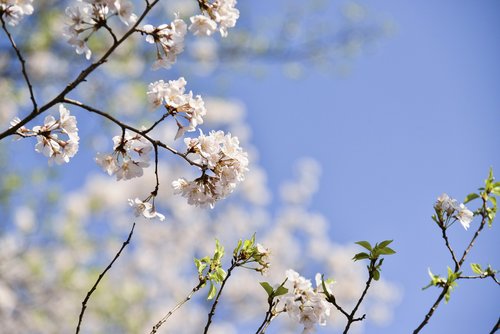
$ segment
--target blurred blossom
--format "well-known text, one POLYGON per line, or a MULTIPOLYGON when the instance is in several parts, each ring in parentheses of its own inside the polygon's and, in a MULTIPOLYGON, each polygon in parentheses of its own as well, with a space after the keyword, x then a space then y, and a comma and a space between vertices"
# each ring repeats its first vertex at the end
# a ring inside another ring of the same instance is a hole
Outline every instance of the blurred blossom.
POLYGON ((33 229, 35 225, 35 214, 32 209, 26 206, 24 206, 16 208, 14 215, 14 221, 16 225, 22 232, 27 233, 31 232, 33 229))

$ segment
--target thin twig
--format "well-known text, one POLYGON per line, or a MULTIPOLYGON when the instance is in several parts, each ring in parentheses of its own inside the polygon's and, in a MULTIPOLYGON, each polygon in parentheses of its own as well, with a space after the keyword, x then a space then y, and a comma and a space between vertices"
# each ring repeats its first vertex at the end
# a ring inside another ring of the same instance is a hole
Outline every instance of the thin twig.
POLYGON ((26 62, 20 51, 17 46, 12 36, 8 30, 2 16, 0 16, 0 20, 2 23, 2 27, 5 32, 7 35, 13 49, 14 49, 17 56, 21 64, 22 72, 24 79, 29 90, 30 98, 32 102, 33 106, 33 112, 37 112, 37 103, 35 99, 33 88, 26 69, 26 62))
POLYGON ((92 294, 96 289, 101 280, 109 269, 111 268, 114 263, 118 258, 123 250, 130 242, 135 226, 135 222, 134 222, 131 230, 126 240, 122 245, 120 249, 113 259, 105 269, 99 276, 95 283, 92 287, 88 292, 85 298, 82 303, 82 308, 79 317, 79 319, 75 334, 79 334, 80 328, 83 318, 84 313, 86 309, 88 300, 89 300, 92 294))
POLYGON ((366 315, 361 316, 363 317, 355 318, 355 315, 358 309, 365 297, 373 279, 373 271, 375 267, 375 264, 376 260, 371 260, 369 267, 369 275, 368 279, 365 284, 365 288, 363 291, 361 296, 350 314, 349 314, 347 323, 343 333, 346 334, 348 331, 350 327, 353 322, 360 321, 364 320, 366 315))
POLYGON ((268 300, 269 307, 265 315, 265 317, 263 321, 259 327, 256 332, 256 334, 264 334, 267 328, 270 324, 272 320, 276 317, 276 313, 273 310, 273 306, 274 308, 276 304, 273 300, 273 298, 269 297, 268 300))
POLYGON ((203 333, 206 334, 208 333, 208 330, 211 324, 213 316, 214 316, 216 308, 225 285, 229 278, 232 272, 232 270, 238 266, 238 263, 233 260, 232 259, 231 267, 228 269, 227 274, 223 281, 216 297, 209 313, 208 316, 207 322, 203 333))
POLYGON ((450 245, 448 237, 446 233, 446 227, 442 226, 440 226, 442 231, 442 236, 449 251, 452 257, 453 261, 455 265, 455 271, 457 271, 459 264, 454 252, 450 245))
POLYGON ((105 112, 72 99, 64 98, 61 102, 75 105, 87 110, 93 113, 95 113, 104 117, 121 127, 123 129, 127 129, 142 136, 147 140, 154 146, 158 146, 163 148, 169 151, 174 154, 179 156, 189 163, 190 165, 198 167, 203 170, 207 170, 207 167, 201 164, 197 163, 193 161, 189 158, 187 153, 182 153, 171 147, 165 144, 160 141, 156 140, 145 134, 140 130, 122 122, 105 112))
POLYGON ((163 323, 165 323, 170 316, 184 304, 189 301, 192 297, 205 283, 202 279, 199 283, 196 287, 195 286, 185 299, 180 302, 171 310, 155 325, 150 333, 150 334, 154 334, 158 332, 156 331, 161 327, 163 323))

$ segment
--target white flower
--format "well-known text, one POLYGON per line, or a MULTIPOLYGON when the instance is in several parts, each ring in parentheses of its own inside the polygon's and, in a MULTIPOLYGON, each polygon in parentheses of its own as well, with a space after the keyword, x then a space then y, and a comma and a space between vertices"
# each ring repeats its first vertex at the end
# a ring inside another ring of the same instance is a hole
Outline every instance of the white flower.
POLYGON ((190 182, 184 180, 182 184, 178 181, 173 186, 176 192, 187 198, 189 204, 193 204, 199 206, 208 206, 213 207, 217 201, 226 197, 233 192, 239 182, 244 181, 244 174, 248 169, 248 162, 247 153, 242 151, 237 138, 233 137, 229 134, 225 135, 223 131, 213 131, 206 135, 201 132, 199 138, 186 138, 184 141, 187 147, 188 152, 194 154, 193 160, 209 169, 210 173, 204 172, 202 176, 190 182), (231 155, 225 154, 226 150, 231 155))
POLYGON ((457 218, 464 228, 466 231, 470 226, 470 224, 473 219, 473 212, 467 209, 464 204, 460 204, 459 207, 457 215, 456 213, 456 218, 457 218))
POLYGON ((216 31, 217 27, 217 23, 208 17, 207 17, 203 15, 198 15, 190 17, 191 24, 188 29, 195 35, 209 36, 216 31))
POLYGON ((5 20, 9 25, 14 26, 18 24, 23 15, 30 15, 33 13, 34 9, 32 5, 33 0, 0 0, 0 10, 1 14, 5 20))
POLYGON ((142 216, 148 219, 158 218, 161 222, 165 220, 165 216, 164 215, 157 212, 155 210, 152 204, 148 202, 144 202, 137 198, 133 199, 135 200, 129 199, 128 198, 129 205, 135 209, 134 213, 136 217, 142 216))

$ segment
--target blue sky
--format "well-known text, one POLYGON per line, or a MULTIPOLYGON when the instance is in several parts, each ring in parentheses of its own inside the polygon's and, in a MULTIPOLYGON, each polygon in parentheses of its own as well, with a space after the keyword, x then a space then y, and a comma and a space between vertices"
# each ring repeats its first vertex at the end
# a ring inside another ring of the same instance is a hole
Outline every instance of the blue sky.
MULTIPOLYGON (((279 70, 270 69, 264 79, 242 77, 229 93, 245 101, 256 144, 261 152, 261 162, 268 172, 271 185, 276 186, 292 174, 291 164, 301 156, 310 156, 321 162, 323 169, 322 182, 311 208, 327 215, 333 239, 343 243, 365 240, 376 241, 393 238, 397 255, 387 260, 383 273, 386 278, 400 283, 404 291, 404 300, 396 311, 394 324, 387 328, 367 327, 367 333, 397 333, 410 332, 419 324, 439 293, 438 289, 420 290, 428 283, 427 268, 443 275, 451 262, 438 229, 430 219, 435 198, 444 191, 460 200, 481 185, 491 165, 500 176, 500 159, 498 147, 500 140, 500 95, 498 89, 500 82, 500 42, 498 38, 500 6, 496 1, 452 1, 428 2, 402 1, 366 2, 370 9, 391 19, 397 26, 396 33, 362 54, 352 65, 352 72, 346 77, 324 75, 312 69, 304 78, 287 82, 279 70)), ((461 281, 448 305, 442 304, 424 332, 429 333, 488 333, 498 318, 499 292, 493 281, 461 281)), ((499 267, 498 226, 484 231, 468 260, 499 267)), ((458 225, 451 230, 452 244, 461 251, 479 223, 475 222, 467 233, 458 225)), ((255 11, 263 10, 264 5, 255 5, 255 11)), ((463 269, 470 274, 468 265, 463 269)))

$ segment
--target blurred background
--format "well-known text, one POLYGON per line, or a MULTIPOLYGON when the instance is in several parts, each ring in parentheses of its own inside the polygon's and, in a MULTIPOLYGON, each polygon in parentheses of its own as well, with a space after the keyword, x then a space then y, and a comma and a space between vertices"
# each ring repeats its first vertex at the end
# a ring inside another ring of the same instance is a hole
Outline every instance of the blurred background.
MULTIPOLYGON (((443 191, 460 201, 483 184, 490 167, 499 174, 500 112, 500 39, 500 5, 495 1, 442 1, 438 3, 401 1, 296 1, 250 2, 241 0, 239 25, 223 40, 219 37, 202 39, 189 36, 185 51, 171 70, 150 71, 156 50, 139 35, 118 50, 118 54, 70 95, 140 127, 161 117, 147 106, 145 93, 149 82, 186 77, 187 89, 203 96, 208 110, 203 130, 223 129, 239 137, 251 160, 250 172, 238 191, 211 210, 189 207, 181 197, 172 195, 170 181, 197 173, 167 151, 161 153, 158 211, 166 215, 166 222, 136 220, 127 204, 127 198, 145 198, 154 188, 153 168, 148 169, 144 179, 118 182, 104 173, 94 162, 95 153, 112 151, 112 137, 120 133, 119 127, 75 107, 67 106, 77 118, 81 140, 79 153, 67 165, 47 167, 47 159, 34 151, 35 139, 3 140, 0 145, 0 320, 2 333, 65 333, 75 329, 82 300, 99 273, 107 265, 127 236, 134 221, 138 223, 132 241, 89 302, 83 325, 83 333, 145 333, 197 284, 192 258, 212 254, 216 236, 229 253, 239 240, 257 233, 257 241, 272 249, 272 265, 267 278, 250 271, 235 272, 215 318, 212 333, 254 333, 266 311, 266 296, 258 281, 281 282, 288 267, 313 280, 317 271, 335 279, 338 299, 347 307, 358 299, 366 279, 364 265, 350 260, 361 249, 352 242, 394 239, 392 246, 398 253, 385 259, 381 280, 374 285, 362 310, 368 318, 353 327, 352 333, 406 333, 415 330, 440 292, 436 289, 420 290, 429 283, 428 270, 443 275, 452 262, 436 225, 430 218, 435 200, 443 191)), ((66 1, 38 1, 33 14, 11 30, 26 56, 38 99, 48 101, 87 64, 62 38, 66 1)), ((483 333, 491 331, 499 316, 499 290, 492 280, 461 280, 448 304, 441 304, 423 333, 483 333)), ((3 36, 0 40, 0 119, 3 131, 13 117, 27 115, 30 105, 13 54, 3 36)), ((199 333, 204 326, 209 307, 203 290, 161 328, 160 333, 199 333)), ((472 274, 469 263, 499 268, 498 226, 484 229, 463 268, 465 274, 472 274)), ((197 10, 196 1, 164 1, 144 23, 158 24, 171 22, 176 12, 186 19, 197 10)), ((450 242, 460 255, 480 222, 475 219, 467 232, 458 223, 450 229, 450 242)), ((283 315, 270 325, 268 333, 300 333, 302 329, 283 315)), ((167 122, 155 130, 154 136, 182 149, 182 142, 174 140, 176 126, 167 122)), ((318 333, 341 332, 344 318, 334 311, 327 327, 318 329, 318 333)), ((109 42, 104 33, 88 41, 94 55, 99 55, 109 42)), ((136 1, 135 12, 139 14, 143 1, 136 1)), ((27 126, 42 124, 42 116, 27 126)))

